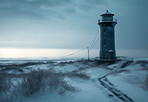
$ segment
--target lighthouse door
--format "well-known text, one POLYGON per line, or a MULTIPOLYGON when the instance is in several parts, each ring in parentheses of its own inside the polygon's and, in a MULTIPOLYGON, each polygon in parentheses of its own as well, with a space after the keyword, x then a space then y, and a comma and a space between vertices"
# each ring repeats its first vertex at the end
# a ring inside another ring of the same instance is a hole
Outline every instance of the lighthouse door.
POLYGON ((113 52, 111 53, 109 53, 110 59, 113 59, 113 52))
POLYGON ((113 53, 115 53, 111 50, 109 50, 108 54, 109 52, 109 59, 112 60, 113 58, 113 53))

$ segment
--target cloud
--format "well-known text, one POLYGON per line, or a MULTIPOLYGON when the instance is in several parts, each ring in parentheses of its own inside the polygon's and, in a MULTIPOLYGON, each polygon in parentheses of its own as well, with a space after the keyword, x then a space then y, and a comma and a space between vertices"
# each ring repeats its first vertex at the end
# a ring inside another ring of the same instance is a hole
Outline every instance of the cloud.
POLYGON ((61 15, 63 19, 65 15, 70 15, 75 13, 81 9, 83 11, 87 11, 85 10, 90 9, 95 6, 102 5, 100 4, 104 3, 104 0, 0 0, 0 17, 6 17, 4 16, 11 17, 9 16, 16 17, 20 17, 18 16, 24 17, 28 16, 28 18, 35 18, 39 19, 48 17, 49 18, 55 16, 53 17, 61 18, 61 15))
MULTIPOLYGON (((116 40, 116 49, 139 49, 148 50, 147 42, 148 34, 147 26, 148 22, 147 18, 148 18, 147 8, 148 0, 0 0, 0 28, 1 28, 0 32, 1 38, 0 47, 4 46, 11 47, 29 47, 40 48, 42 47, 49 48, 53 47, 58 48, 82 48, 82 46, 88 46, 92 41, 99 27, 97 24, 97 20, 100 18, 100 14, 105 13, 108 4, 109 12, 114 13, 118 21, 115 32, 116 40)), ((99 48, 99 42, 98 44, 94 47, 99 48)))
POLYGON ((21 17, 26 16, 24 17, 28 16, 28 18, 32 18, 35 19, 33 18, 41 19, 43 16, 43 18, 47 16, 48 17, 54 16, 55 17, 57 16, 58 17, 60 13, 59 14, 60 9, 63 10, 61 9, 66 9, 64 13, 64 14, 66 13, 68 14, 75 13, 75 10, 71 8, 63 8, 70 3, 70 0, 0 0, 0 12, 1 16, 0 17, 6 17, 4 16, 10 17, 10 16, 12 17, 13 16, 18 18, 20 15, 21 17))

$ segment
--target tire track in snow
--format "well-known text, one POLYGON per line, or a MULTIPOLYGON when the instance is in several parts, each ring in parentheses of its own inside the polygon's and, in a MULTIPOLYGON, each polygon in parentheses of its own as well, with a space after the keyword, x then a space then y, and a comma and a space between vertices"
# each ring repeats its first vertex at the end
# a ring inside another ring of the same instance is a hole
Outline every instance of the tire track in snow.
POLYGON ((119 90, 115 88, 113 84, 110 82, 109 81, 106 77, 106 76, 111 74, 113 72, 109 73, 100 78, 98 78, 98 80, 101 84, 101 85, 107 89, 111 92, 117 97, 121 100, 125 102, 135 102, 135 101, 125 94, 119 90))

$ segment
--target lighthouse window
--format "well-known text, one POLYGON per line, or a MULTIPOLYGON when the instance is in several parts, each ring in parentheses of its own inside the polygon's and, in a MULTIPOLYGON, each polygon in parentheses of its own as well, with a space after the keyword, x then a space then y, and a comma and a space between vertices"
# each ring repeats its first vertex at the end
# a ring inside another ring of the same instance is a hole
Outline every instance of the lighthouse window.
POLYGON ((106 33, 106 29, 104 29, 104 33, 106 33))
POLYGON ((106 29, 104 29, 103 32, 103 34, 106 34, 106 29))
POLYGON ((104 39, 104 45, 106 45, 106 39, 104 39))

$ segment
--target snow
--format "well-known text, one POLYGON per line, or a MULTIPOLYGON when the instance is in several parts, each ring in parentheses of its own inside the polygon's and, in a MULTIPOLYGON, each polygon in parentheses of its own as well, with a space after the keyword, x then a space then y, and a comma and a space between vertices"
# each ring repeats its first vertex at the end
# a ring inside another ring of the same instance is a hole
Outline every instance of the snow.
POLYGON ((34 62, 41 62, 39 61, 44 62, 50 61, 48 60, 33 60, 29 59, 31 60, 27 59, 22 60, 24 59, 20 60, 21 59, 12 59, 14 60, 10 59, 6 59, 4 60, 0 60, 0 65, 17 65, 26 63, 31 62, 31 63, 34 62))
POLYGON ((69 72, 71 72, 78 69, 76 66, 72 65, 68 65, 64 66, 56 66, 55 65, 54 70, 59 73, 60 72, 64 73, 69 72))
POLYGON ((144 68, 139 64, 135 64, 137 65, 131 65, 127 67, 126 68, 126 69, 131 71, 135 71, 139 69, 140 69, 144 68))
POLYGON ((75 96, 74 99, 75 101, 73 102, 79 102, 77 101, 82 102, 108 102, 112 100, 110 98, 105 95, 104 94, 100 88, 102 87, 99 87, 99 82, 94 81, 96 82, 94 82, 91 80, 86 81, 77 79, 74 79, 72 80, 76 82, 76 85, 74 85, 80 89, 80 91, 73 95, 75 96))
MULTIPOLYGON (((81 73, 91 77, 89 79, 85 79, 78 77, 73 77, 67 76, 65 75, 63 80, 65 81, 76 89, 75 91, 70 91, 63 89, 65 93, 61 95, 60 93, 59 95, 58 89, 54 91, 46 90, 43 94, 39 93, 34 94, 30 97, 25 97, 23 101, 24 102, 77 102, 123 102, 123 100, 122 100, 110 90, 107 87, 112 88, 120 94, 121 92, 121 96, 126 95, 132 99, 137 102, 148 102, 148 90, 144 88, 144 86, 145 82, 148 77, 148 71, 147 69, 148 65, 146 62, 144 66, 141 65, 141 62, 137 64, 137 61, 148 61, 148 58, 136 58, 138 59, 133 59, 133 62, 128 65, 124 68, 121 68, 122 65, 128 61, 130 61, 128 59, 120 61, 114 64, 106 65, 97 65, 95 66, 93 62, 84 63, 80 61, 69 60, 62 61, 58 60, 53 63, 46 63, 52 61, 44 60, 22 60, 18 61, 14 60, 6 60, 4 61, 0 60, 0 65, 17 65, 30 62, 36 62, 36 64, 19 67, 22 71, 22 72, 16 68, 3 71, 10 74, 25 74, 35 70, 36 71, 41 69, 46 70, 54 70, 56 74, 57 73, 63 73, 61 74, 70 73, 82 74, 81 73), (106 87, 102 85, 101 81, 105 83, 107 85, 106 87)), ((16 82, 21 82, 21 78, 15 77, 10 80, 12 81, 14 85, 18 83, 16 82)), ((4 67, 0 68, 0 72, 3 69, 8 68, 4 66, 4 67)))
POLYGON ((93 79, 101 77, 110 72, 111 71, 104 68, 92 67, 94 68, 90 68, 83 71, 84 72, 89 75, 92 79, 95 78, 93 79))
POLYGON ((112 82, 113 82, 116 87, 117 88, 121 90, 122 92, 126 93, 126 94, 137 102, 148 102, 148 96, 147 98, 148 94, 148 91, 144 90, 140 87, 138 85, 130 84, 126 82, 123 76, 117 76, 119 77, 115 76, 109 76, 108 79, 112 82))
POLYGON ((114 69, 119 68, 122 64, 126 62, 127 61, 120 61, 114 64, 109 65, 108 67, 114 69))
POLYGON ((36 97, 32 99, 26 99, 25 102, 42 102, 44 99, 44 102, 50 102, 48 101, 55 102, 113 102, 108 96, 104 95, 103 89, 102 91, 100 85, 99 87, 99 83, 98 81, 94 82, 91 80, 84 80, 76 78, 69 79, 67 78, 64 80, 66 80, 78 89, 78 91, 73 93, 71 92, 67 92, 65 95, 61 96, 55 92, 46 94, 45 95, 41 95, 39 99, 39 97, 36 97))
POLYGON ((135 58, 134 61, 148 61, 148 58, 135 58))
POLYGON ((148 71, 142 70, 136 70, 138 69, 142 69, 142 67, 138 64, 136 65, 131 65, 125 68, 127 70, 129 70, 129 72, 116 73, 111 75, 107 76, 108 80, 114 84, 116 88, 127 94, 127 95, 133 99, 137 102, 148 102, 148 90, 143 89, 143 84, 146 79, 148 75, 148 71))
POLYGON ((39 69, 45 70, 49 69, 48 65, 49 67, 49 64, 40 64, 36 65, 32 65, 24 68, 29 69, 33 71, 34 70, 41 70, 39 69))

